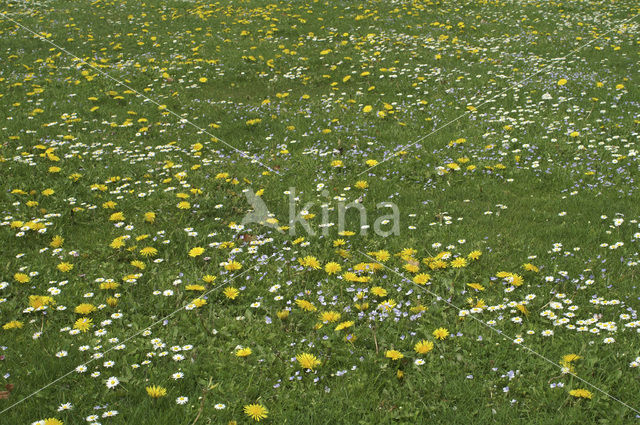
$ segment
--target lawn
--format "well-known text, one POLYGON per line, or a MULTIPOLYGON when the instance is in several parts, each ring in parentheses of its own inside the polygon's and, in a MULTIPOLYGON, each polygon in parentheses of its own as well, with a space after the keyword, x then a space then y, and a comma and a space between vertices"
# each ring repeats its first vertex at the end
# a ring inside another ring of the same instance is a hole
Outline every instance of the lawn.
POLYGON ((358 0, 272 2, 134 1, 0 1, 0 343, 0 424, 317 424, 528 423, 535 424, 634 423, 640 418, 639 259, 640 9, 634 1, 601 2, 358 0))

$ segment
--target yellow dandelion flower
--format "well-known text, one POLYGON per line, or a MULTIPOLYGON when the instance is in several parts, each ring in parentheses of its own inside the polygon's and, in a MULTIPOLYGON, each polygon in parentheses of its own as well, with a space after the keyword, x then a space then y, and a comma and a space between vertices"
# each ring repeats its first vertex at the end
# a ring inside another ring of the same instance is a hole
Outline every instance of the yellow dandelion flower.
POLYGON ((312 370, 316 368, 316 367, 322 363, 316 358, 318 357, 307 353, 297 354, 296 358, 300 365, 304 369, 308 369, 312 370))
POLYGON ((117 289, 120 285, 120 284, 116 282, 111 280, 112 281, 106 281, 101 283, 100 285, 100 289, 105 290, 110 290, 117 289))
POLYGON ((396 350, 387 350, 385 353, 385 357, 389 358, 392 360, 396 361, 401 359, 404 358, 404 355, 400 352, 396 350))
POLYGON ((247 347, 244 347, 237 350, 236 349, 235 355, 238 357, 246 357, 252 354, 252 352, 251 348, 247 347))
POLYGON ((333 241, 333 247, 337 247, 342 246, 346 244, 346 241, 343 239, 337 239, 333 241))
POLYGON ((482 285, 477 283, 467 283, 467 287, 468 286, 478 291, 482 291, 486 288, 482 285))
POLYGON ((343 322, 342 322, 336 326, 335 331, 339 331, 353 326, 355 322, 351 321, 345 321, 343 322))
POLYGON ((156 213, 154 212, 147 212, 145 213, 144 214, 144 220, 149 223, 154 223, 154 222, 156 218, 156 213))
POLYGON ((207 302, 205 299, 201 298, 197 298, 192 301, 192 304, 199 308, 207 304, 207 302))
POLYGON ((189 252, 189 256, 192 257, 196 257, 201 255, 204 253, 205 249, 201 247, 193 247, 189 252))
POLYGON ((87 303, 82 303, 75 307, 74 311, 78 314, 87 315, 95 311, 96 311, 96 307, 94 305, 87 303))
POLYGON ((239 294, 239 290, 234 287, 227 287, 223 292, 224 295, 229 299, 233 300, 237 298, 239 294))
POLYGON ((90 318, 84 317, 76 320, 74 324, 74 329, 77 329, 83 332, 86 332, 91 328, 92 324, 92 319, 90 318))
POLYGON ((341 271, 342 267, 338 263, 334 262, 330 262, 326 264, 324 269, 327 274, 332 275, 337 273, 341 271))
POLYGON ((429 274, 425 273, 420 273, 413 278, 413 282, 419 285, 425 285, 430 281, 431 277, 429 274))
POLYGON ((433 331, 433 336, 437 339, 442 340, 446 339, 449 334, 448 330, 445 328, 439 328, 433 331))
POLYGON ((30 282, 30 278, 27 274, 23 273, 15 273, 14 276, 14 278, 17 282, 22 283, 26 283, 30 282))
POLYGON ((190 291, 204 291, 205 289, 205 288, 203 285, 193 284, 190 285, 186 285, 185 290, 190 291))
POLYGON ((425 354, 431 351, 434 347, 434 346, 433 342, 426 340, 422 340, 417 343, 416 343, 414 347, 414 351, 419 354, 425 354))
POLYGON ((11 321, 3 325, 2 328, 5 330, 16 329, 20 329, 23 327, 23 323, 21 321, 17 321, 13 320, 15 321, 11 321))
POLYGON ((322 322, 329 323, 335 322, 339 320, 341 316, 341 314, 335 311, 325 311, 327 312, 322 312, 319 316, 319 318, 322 322))
POLYGON ((309 267, 315 270, 321 268, 320 262, 318 261, 316 257, 312 256, 307 256, 303 258, 299 258, 298 261, 301 265, 305 267, 309 267))
POLYGON ((482 254, 482 252, 477 250, 475 250, 468 254, 468 258, 472 260, 476 260, 479 259, 482 254))
POLYGON ((203 276, 202 280, 207 283, 213 283, 216 279, 216 277, 211 275, 207 275, 203 276))
POLYGON ((157 386, 153 385, 155 386, 150 386, 146 387, 146 391, 148 395, 152 398, 156 398, 155 399, 163 397, 167 395, 167 391, 165 387, 157 386))
POLYGON ((64 237, 63 239, 60 235, 55 235, 50 243, 50 247, 54 248, 58 248, 62 246, 64 242, 64 237))
POLYGON ((229 271, 236 271, 241 269, 242 267, 242 265, 238 262, 234 260, 226 263, 225 262, 224 268, 229 271))
POLYGON ((155 256, 156 255, 158 251, 156 248, 152 247, 145 247, 140 250, 140 254, 145 257, 155 256))
POLYGON ((281 310, 276 313, 278 317, 280 320, 284 320, 287 319, 290 313, 289 310, 281 310))
POLYGON ((124 239, 121 237, 117 237, 111 242, 109 246, 114 249, 118 249, 124 246, 125 244, 124 239))
POLYGON ((125 219, 125 217, 123 213, 121 212, 117 212, 112 214, 111 214, 109 218, 109 221, 124 221, 125 219))
POLYGON ((134 260, 130 262, 130 266, 131 265, 141 270, 144 270, 146 267, 145 263, 139 260, 134 260))
POLYGON ((592 394, 589 390, 583 389, 577 389, 569 391, 569 394, 574 397, 579 398, 592 399, 592 394))
POLYGON ((267 418, 268 411, 263 405, 259 404, 250 404, 244 406, 244 410, 245 414, 254 420, 259 422, 262 418, 263 419, 267 418))
POLYGON ((562 361, 564 363, 570 363, 578 360, 582 358, 582 357, 576 354, 571 353, 563 356, 562 361))
POLYGON ((376 287, 371 288, 371 293, 376 296, 381 297, 386 297, 388 293, 384 288, 378 286, 374 286, 376 287))
POLYGON ((65 262, 62 262, 57 265, 57 269, 62 272, 65 273, 70 271, 74 268, 73 264, 65 262))
POLYGON ((300 299, 296 299, 298 300, 295 300, 297 306, 303 310, 311 312, 311 311, 315 311, 317 308, 310 302, 306 300, 300 299))
POLYGON ((458 257, 451 261, 450 265, 454 268, 461 268, 466 267, 467 263, 467 262, 464 258, 460 257, 458 257))

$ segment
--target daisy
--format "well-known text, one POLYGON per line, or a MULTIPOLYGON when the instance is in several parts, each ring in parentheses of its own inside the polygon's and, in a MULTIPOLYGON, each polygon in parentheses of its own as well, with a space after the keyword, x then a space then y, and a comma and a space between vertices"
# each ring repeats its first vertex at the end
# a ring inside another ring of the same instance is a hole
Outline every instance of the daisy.
POLYGON ((107 388, 111 389, 116 387, 119 383, 120 382, 117 377, 113 376, 109 378, 108 378, 106 382, 106 384, 107 388))

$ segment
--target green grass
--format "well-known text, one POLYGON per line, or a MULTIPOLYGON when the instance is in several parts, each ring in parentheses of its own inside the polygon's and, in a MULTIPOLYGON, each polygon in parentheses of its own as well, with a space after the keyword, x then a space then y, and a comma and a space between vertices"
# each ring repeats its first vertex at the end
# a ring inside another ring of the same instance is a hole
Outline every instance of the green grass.
POLYGON ((640 354, 637 338, 639 211, 637 147, 639 126, 638 33, 637 6, 629 1, 602 3, 359 1, 268 3, 251 0, 226 3, 191 1, 51 2, 3 2, 0 6, 0 194, 2 257, 0 280, 0 407, 2 423, 55 425, 88 422, 158 424, 253 423, 243 408, 257 402, 269 411, 260 422, 284 424, 552 423, 631 423, 640 409, 638 372, 631 365, 640 354), (256 224, 237 227, 250 208, 244 190, 258 191, 284 232, 256 224), (376 206, 391 201, 399 210, 399 234, 383 237, 373 232, 373 221, 390 210, 376 206), (297 195, 296 212, 311 202, 308 221, 316 235, 288 229, 290 189, 297 195), (362 235, 357 211, 348 210, 345 228, 354 235, 338 234, 338 205, 356 200, 366 208, 370 230, 362 235), (302 369, 295 356, 309 352, 321 362, 313 371, 302 369), (435 343, 432 351, 419 355, 413 346, 424 338, 435 343), (153 400, 144 388, 154 385, 166 388, 166 396, 153 400), (563 356, 573 353, 581 357, 571 362, 571 373, 561 370, 563 356), (78 318, 93 320, 86 332, 72 330, 78 318), (425 288, 411 282, 421 272, 432 277, 425 288), (84 302, 98 308, 85 316, 74 310, 84 302), (364 254, 383 251, 391 257, 379 263, 364 254), (322 323, 321 313, 340 312, 337 321, 322 323), (524 280, 511 288, 501 271, 524 280), (316 258, 320 269, 301 265, 300 259, 316 258), (323 270, 330 261, 342 266, 336 275, 323 270), (439 341, 432 332, 445 327, 450 335, 439 341), (591 399, 571 395, 575 389, 590 390, 591 399), (224 295, 226 286, 240 291, 235 300, 224 295), (404 358, 391 361, 385 353, 397 349, 404 358), (236 356, 238 346, 251 348, 250 356, 236 356), (14 21, 46 37, 49 43, 16 25, 14 21), (120 384, 107 389, 107 378, 116 376, 120 384), (43 309, 34 296, 51 296, 43 309), (313 303, 313 312, 299 306, 300 299, 313 303), (201 256, 188 255, 195 246, 205 248, 201 256), (446 269, 433 268, 436 258, 445 260, 446 269), (147 257, 140 251, 147 246, 158 251, 147 257), (340 331, 335 326, 348 320, 354 324, 340 331), (56 235, 65 239, 60 246, 51 245, 56 235), (196 124, 181 123, 170 111, 196 124), (224 267, 234 259, 242 268, 224 267), (123 87, 98 70, 136 90, 123 87), (467 259, 459 269, 453 259, 467 259), (196 298, 207 302, 192 309, 196 298), (74 266, 64 273, 61 262, 74 266))

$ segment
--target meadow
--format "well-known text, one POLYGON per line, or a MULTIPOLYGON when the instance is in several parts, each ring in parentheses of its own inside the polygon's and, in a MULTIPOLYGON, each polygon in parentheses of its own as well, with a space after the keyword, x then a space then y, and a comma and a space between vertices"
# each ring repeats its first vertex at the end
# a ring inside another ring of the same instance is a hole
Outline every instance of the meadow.
POLYGON ((640 7, 633 1, 464 0, 455 2, 410 0, 258 1, 140 1, 2 0, 0 8, 0 423, 9 425, 130 424, 501 424, 635 424, 640 416, 640 257, 639 151, 640 113, 640 7))

